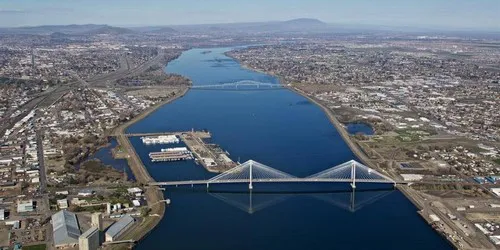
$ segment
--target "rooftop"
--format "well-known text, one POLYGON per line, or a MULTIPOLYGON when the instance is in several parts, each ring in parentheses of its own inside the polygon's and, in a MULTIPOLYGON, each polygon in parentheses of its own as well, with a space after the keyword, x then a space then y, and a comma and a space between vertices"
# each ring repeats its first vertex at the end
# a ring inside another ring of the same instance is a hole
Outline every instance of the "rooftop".
POLYGON ((81 235, 80 234, 80 238, 88 238, 90 237, 97 232, 97 234, 99 229, 96 227, 92 227, 90 228, 81 235))
POLYGON ((52 215, 53 232, 54 240, 54 245, 58 246, 59 245, 63 245, 74 244, 78 243, 78 237, 81 235, 77 219, 75 214, 67 211, 63 210, 52 215))
POLYGON ((109 228, 106 232, 106 234, 112 237, 114 237, 120 234, 124 228, 126 228, 130 223, 134 222, 134 218, 129 215, 124 215, 124 216, 119 219, 121 220, 119 220, 111 226, 109 228))

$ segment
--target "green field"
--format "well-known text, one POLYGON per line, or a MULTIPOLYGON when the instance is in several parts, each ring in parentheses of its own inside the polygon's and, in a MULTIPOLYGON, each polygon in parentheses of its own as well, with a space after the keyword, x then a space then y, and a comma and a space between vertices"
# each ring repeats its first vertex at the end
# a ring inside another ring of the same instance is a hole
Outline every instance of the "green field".
POLYGON ((46 244, 39 244, 39 245, 23 246, 22 249, 25 250, 43 250, 47 249, 46 244))

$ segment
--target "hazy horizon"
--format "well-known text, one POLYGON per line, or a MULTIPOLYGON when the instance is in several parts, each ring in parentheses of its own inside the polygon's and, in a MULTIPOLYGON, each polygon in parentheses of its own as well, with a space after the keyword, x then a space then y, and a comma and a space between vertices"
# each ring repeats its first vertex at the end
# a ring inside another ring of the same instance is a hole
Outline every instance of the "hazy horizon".
POLYGON ((314 18, 330 24, 361 25, 426 28, 500 30, 500 16, 497 12, 500 8, 500 0, 479 0, 475 1, 463 0, 426 0, 416 1, 380 0, 375 2, 368 0, 342 1, 337 2, 321 0, 302 1, 298 0, 281 0, 267 1, 263 0, 243 1, 218 0, 204 1, 188 0, 182 1, 140 0, 110 0, 106 1, 90 0, 75 0, 71 1, 51 0, 38 1, 34 0, 4 1, 0 0, 0 26, 5 27, 37 26, 44 25, 97 24, 104 24, 123 27, 154 26, 167 26, 209 24, 264 22, 273 21, 282 21, 300 18, 314 18))

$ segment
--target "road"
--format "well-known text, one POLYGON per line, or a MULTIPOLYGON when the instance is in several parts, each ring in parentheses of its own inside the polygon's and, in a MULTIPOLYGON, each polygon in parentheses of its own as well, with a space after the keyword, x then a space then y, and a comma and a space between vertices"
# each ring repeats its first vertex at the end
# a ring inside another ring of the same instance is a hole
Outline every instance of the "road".
POLYGON ((40 182, 40 192, 43 193, 46 191, 47 186, 47 182, 45 165, 44 161, 43 142, 43 130, 39 128, 38 128, 36 132, 37 148, 37 155, 39 164, 40 182))
POLYGON ((120 68, 116 71, 91 78, 87 80, 88 84, 95 86, 107 86, 110 82, 115 81, 119 79, 139 74, 145 71, 152 66, 160 63, 165 57, 165 53, 161 49, 158 53, 158 55, 139 66, 131 69, 127 59, 121 59, 120 68), (122 61, 125 60, 125 62, 122 61))

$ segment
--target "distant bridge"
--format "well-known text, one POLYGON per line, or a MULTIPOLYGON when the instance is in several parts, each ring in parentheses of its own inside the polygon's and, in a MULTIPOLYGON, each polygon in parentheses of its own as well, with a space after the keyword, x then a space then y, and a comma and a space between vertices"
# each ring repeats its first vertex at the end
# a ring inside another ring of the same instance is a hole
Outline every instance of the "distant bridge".
POLYGON ((241 81, 227 83, 207 85, 200 85, 190 86, 191 89, 208 90, 219 90, 232 91, 265 90, 271 90, 284 89, 284 85, 272 83, 267 83, 250 80, 243 80, 241 81))
POLYGON ((397 184, 405 184, 408 182, 398 182, 385 175, 362 164, 356 161, 352 160, 310 176, 302 178, 296 177, 252 160, 249 161, 207 180, 193 180, 179 181, 153 182, 149 185, 158 186, 200 185, 206 185, 208 189, 210 184, 221 184, 244 183, 248 183, 250 191, 253 189, 253 183, 350 183, 352 188, 356 189, 356 183, 384 183, 396 185, 397 184))

